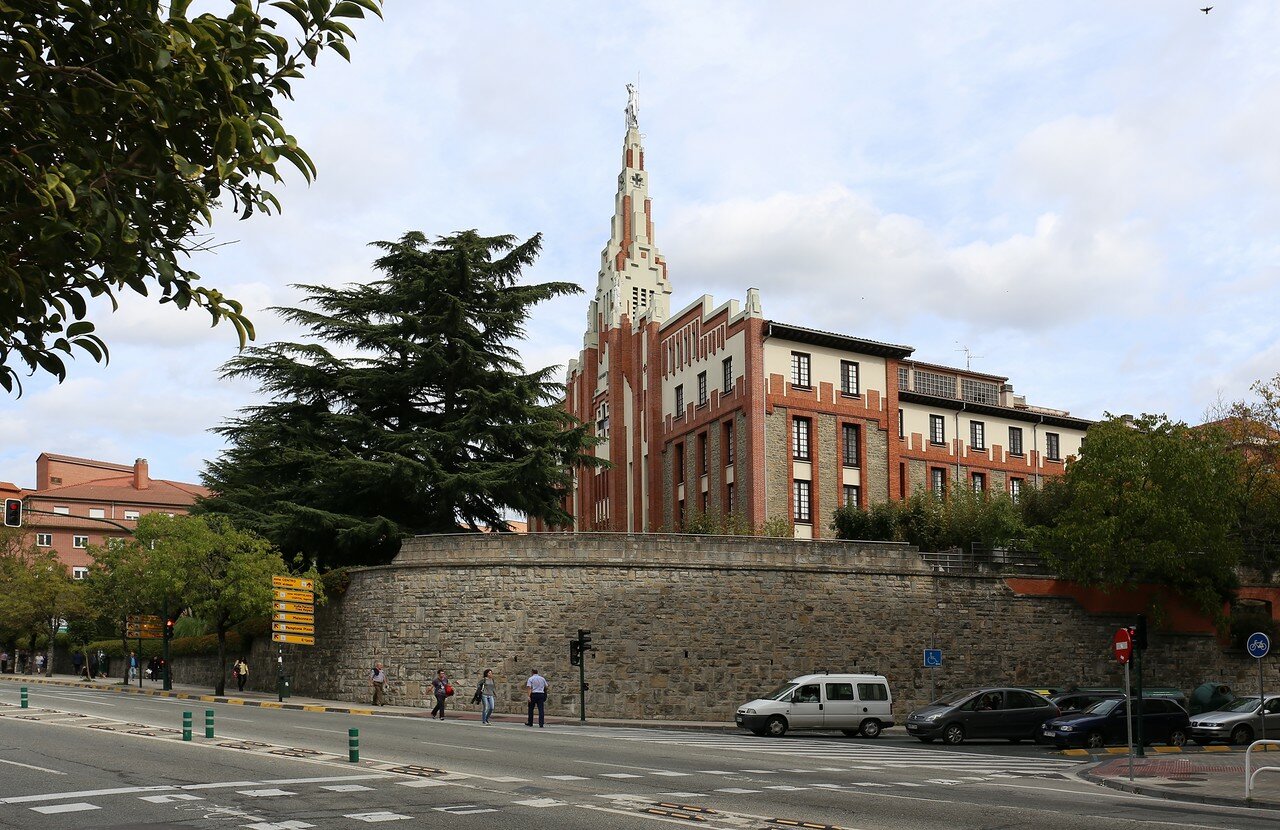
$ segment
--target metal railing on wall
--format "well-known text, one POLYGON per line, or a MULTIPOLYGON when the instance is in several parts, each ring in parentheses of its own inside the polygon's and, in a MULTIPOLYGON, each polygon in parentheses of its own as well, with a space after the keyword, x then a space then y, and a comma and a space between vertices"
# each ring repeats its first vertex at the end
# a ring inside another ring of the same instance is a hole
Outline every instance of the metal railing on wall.
POLYGON ((1038 552, 1025 546, 989 546, 975 541, 966 548, 958 547, 943 551, 920 553, 921 560, 934 571, 950 573, 1009 573, 1047 575, 1051 573, 1038 552))

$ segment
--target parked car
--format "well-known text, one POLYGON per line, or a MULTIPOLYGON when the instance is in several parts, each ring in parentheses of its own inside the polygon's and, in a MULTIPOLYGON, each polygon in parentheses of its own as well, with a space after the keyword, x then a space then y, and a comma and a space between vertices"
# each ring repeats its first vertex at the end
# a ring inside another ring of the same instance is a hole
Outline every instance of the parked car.
POLYGON ((1269 695, 1260 707, 1258 695, 1238 698, 1219 710, 1194 715, 1190 724, 1190 735, 1195 742, 1204 745, 1218 740, 1234 744, 1244 744, 1252 742, 1256 736, 1262 733, 1264 710, 1265 714, 1265 731, 1268 736, 1280 737, 1280 695, 1269 695))
MULTIPOLYGON (((1103 699, 1083 712, 1054 718, 1043 725, 1041 738, 1062 747, 1080 746, 1090 748, 1100 748, 1109 744, 1126 744, 1128 739, 1125 697, 1103 699)), ((1175 700, 1164 698, 1144 698, 1141 702, 1142 732, 1144 743, 1166 743, 1173 746, 1185 745, 1190 729, 1189 715, 1175 700)))
POLYGON ((947 744, 958 744, 971 739, 1003 739, 1015 742, 1034 739, 1045 721, 1060 714, 1060 710, 1052 701, 1030 690, 1018 688, 984 687, 953 692, 910 714, 906 723, 907 732, 926 744, 940 738, 947 744))
POLYGON ((781 737, 792 729, 817 729, 838 730, 850 737, 860 734, 870 738, 877 737, 883 729, 893 726, 892 699, 887 679, 880 675, 821 673, 794 678, 767 695, 740 706, 735 713, 735 724, 761 736, 781 737))
POLYGON ((1100 701, 1119 697, 1123 697, 1123 693, 1115 690, 1077 690, 1070 692, 1066 692, 1050 695, 1049 699, 1057 705, 1063 715, 1072 714, 1084 711, 1100 701))

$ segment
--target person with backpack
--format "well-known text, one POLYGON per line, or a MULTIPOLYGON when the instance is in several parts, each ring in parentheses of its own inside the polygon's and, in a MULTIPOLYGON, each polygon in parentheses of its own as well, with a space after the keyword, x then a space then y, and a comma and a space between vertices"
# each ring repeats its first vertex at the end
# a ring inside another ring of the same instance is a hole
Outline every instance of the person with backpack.
POLYGON ((442 721, 445 717, 445 701, 454 694, 453 688, 450 684, 445 669, 439 669, 436 677, 432 682, 432 690, 436 700, 436 704, 432 711, 433 720, 437 715, 442 721))

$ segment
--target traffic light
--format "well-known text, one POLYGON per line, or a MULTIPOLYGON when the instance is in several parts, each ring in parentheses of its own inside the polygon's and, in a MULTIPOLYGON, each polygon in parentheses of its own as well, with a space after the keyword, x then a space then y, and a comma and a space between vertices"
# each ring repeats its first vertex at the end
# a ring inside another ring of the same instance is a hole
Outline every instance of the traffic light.
POLYGON ((1136 650, 1146 650, 1148 647, 1148 637, 1147 620, 1145 614, 1138 614, 1136 624, 1133 628, 1133 648, 1136 650))
POLYGON ((22 502, 20 499, 11 498, 5 499, 4 522, 5 526, 12 527, 20 527, 22 523, 22 502))
POLYGON ((592 649, 591 643, 592 639, 590 630, 578 629, 578 639, 577 641, 579 648, 583 655, 592 649))
POLYGON ((570 662, 572 666, 579 666, 582 662, 582 652, 580 643, 576 640, 570 640, 570 662))
POLYGON ((172 640, 174 636, 174 627, 175 621, 172 619, 166 619, 165 626, 164 639, 168 640, 172 640))

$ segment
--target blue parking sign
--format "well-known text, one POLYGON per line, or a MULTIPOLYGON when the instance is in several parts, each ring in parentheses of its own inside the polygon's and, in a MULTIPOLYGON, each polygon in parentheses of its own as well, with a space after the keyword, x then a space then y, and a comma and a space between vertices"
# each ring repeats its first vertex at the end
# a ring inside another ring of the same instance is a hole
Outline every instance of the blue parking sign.
POLYGON ((924 667, 934 668, 943 666, 943 654, 941 649, 924 649, 923 654, 923 663, 924 667))
POLYGON ((1271 644, 1268 636, 1262 632, 1255 632, 1247 639, 1247 650, 1250 656, 1260 659, 1266 656, 1269 652, 1271 644))

